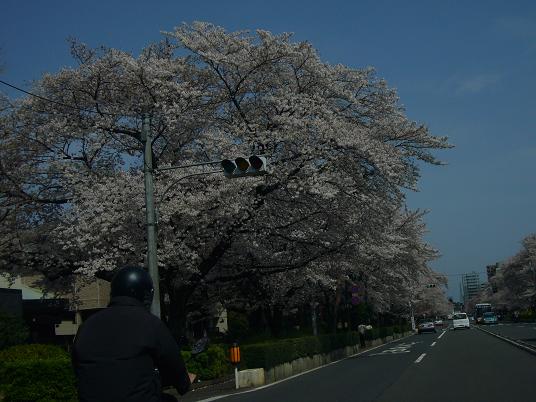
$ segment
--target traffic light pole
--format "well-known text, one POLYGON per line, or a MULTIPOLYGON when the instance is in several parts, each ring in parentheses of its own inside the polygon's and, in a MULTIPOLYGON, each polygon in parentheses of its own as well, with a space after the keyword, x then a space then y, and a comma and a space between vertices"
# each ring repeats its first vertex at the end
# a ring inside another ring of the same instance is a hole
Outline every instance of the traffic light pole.
MULTIPOLYGON (((216 161, 169 167, 160 169, 154 169, 152 157, 152 144, 153 138, 150 126, 150 120, 148 115, 144 115, 142 123, 141 139, 144 145, 144 166, 143 170, 144 174, 147 235, 147 269, 153 281, 154 293, 150 311, 154 315, 161 319, 160 290, 160 281, 157 257, 157 243, 156 212, 154 194, 154 174, 155 170, 167 170, 184 168, 198 166, 220 164, 222 161, 216 161)), ((198 175, 194 174, 186 177, 198 175)), ((215 172, 203 173, 208 174, 215 172)))
POLYGON ((160 300, 159 277, 157 258, 156 218, 154 200, 154 192, 152 150, 152 135, 150 127, 150 123, 148 115, 144 115, 142 125, 142 140, 144 143, 144 170, 146 215, 147 233, 147 265, 149 274, 153 280, 154 294, 151 306, 151 313, 159 318, 161 317, 160 300))
MULTIPOLYGON (((218 161, 204 162, 178 166, 165 167, 154 170, 152 156, 152 144, 153 138, 150 126, 150 122, 149 115, 144 114, 142 124, 141 139, 144 146, 144 166, 143 170, 144 174, 145 192, 146 221, 147 229, 147 265, 148 271, 153 281, 154 290, 154 294, 151 306, 151 313, 161 319, 160 292, 160 282, 157 257, 157 243, 156 212, 154 196, 154 172, 208 165, 223 164, 224 161, 218 161)), ((265 174, 266 159, 264 157, 252 156, 249 163, 254 167, 253 173, 244 172, 239 176, 265 174)), ((183 177, 179 180, 189 177, 214 173, 222 171, 220 170, 194 174, 183 177)), ((177 180, 172 184, 177 184, 177 180)), ((223 170, 225 173, 225 165, 223 170)))

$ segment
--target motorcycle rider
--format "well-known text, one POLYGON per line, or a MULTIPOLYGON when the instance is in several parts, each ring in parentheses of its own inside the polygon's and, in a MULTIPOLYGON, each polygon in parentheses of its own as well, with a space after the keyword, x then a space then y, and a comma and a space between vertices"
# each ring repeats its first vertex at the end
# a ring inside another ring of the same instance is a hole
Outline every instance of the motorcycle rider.
POLYGON ((78 393, 80 401, 89 402, 117 402, 121 401, 136 402, 154 402, 162 400, 161 385, 173 385, 181 395, 187 392, 195 376, 187 372, 178 345, 163 322, 149 312, 154 292, 153 283, 150 276, 144 269, 137 267, 126 267, 119 270, 111 282, 111 299, 107 308, 93 315, 80 327, 76 336, 72 354, 73 364, 78 381, 78 393))

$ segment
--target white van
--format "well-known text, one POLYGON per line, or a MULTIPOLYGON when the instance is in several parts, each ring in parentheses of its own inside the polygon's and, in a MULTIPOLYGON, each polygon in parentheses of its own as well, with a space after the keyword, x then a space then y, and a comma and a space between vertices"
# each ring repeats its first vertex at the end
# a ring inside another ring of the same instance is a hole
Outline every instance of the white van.
POLYGON ((465 328, 469 329, 470 328, 470 324, 469 319, 466 313, 455 313, 453 316, 453 329, 461 328, 465 328))

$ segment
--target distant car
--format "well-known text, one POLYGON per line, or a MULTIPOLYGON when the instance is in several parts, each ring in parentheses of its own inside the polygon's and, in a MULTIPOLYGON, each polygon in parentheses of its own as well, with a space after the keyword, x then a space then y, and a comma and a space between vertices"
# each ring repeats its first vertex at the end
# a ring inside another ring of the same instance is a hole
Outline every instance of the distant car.
POLYGON ((435 326, 434 321, 425 319, 420 321, 419 322, 417 328, 418 334, 420 334, 426 332, 437 332, 435 326))
POLYGON ((442 327, 443 325, 443 321, 442 319, 438 319, 434 321, 434 325, 437 327, 442 327))
POLYGON ((470 328, 470 324, 469 319, 466 313, 457 313, 453 315, 453 328, 454 330, 458 328, 465 328, 469 329, 470 328))
POLYGON ((489 325, 496 324, 498 323, 498 319, 495 313, 491 312, 487 312, 483 314, 482 320, 482 324, 489 325))

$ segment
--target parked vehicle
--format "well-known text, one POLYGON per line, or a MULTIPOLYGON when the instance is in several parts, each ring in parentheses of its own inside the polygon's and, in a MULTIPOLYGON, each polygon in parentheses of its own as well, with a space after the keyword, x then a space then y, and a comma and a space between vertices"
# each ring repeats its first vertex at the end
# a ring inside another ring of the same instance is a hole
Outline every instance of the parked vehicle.
POLYGON ((466 313, 457 313, 453 315, 453 328, 454 330, 458 328, 465 328, 469 329, 470 328, 470 324, 469 319, 466 313))
POLYGON ((434 321, 434 325, 437 327, 442 327, 443 325, 443 320, 441 319, 437 319, 434 321))
POLYGON ((498 323, 498 319, 497 315, 493 312, 487 312, 483 314, 482 319, 482 324, 489 325, 498 323))
POLYGON ((417 328, 418 334, 420 334, 426 332, 437 332, 435 326, 434 321, 430 319, 424 319, 419 321, 417 328))

